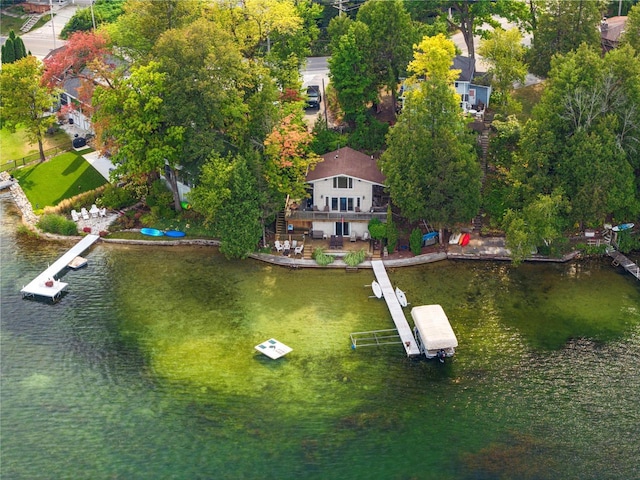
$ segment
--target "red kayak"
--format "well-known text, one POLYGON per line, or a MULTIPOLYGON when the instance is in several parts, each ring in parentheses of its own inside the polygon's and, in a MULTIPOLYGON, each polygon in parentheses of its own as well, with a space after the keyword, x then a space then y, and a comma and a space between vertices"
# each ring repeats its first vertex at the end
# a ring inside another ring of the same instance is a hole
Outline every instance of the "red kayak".
POLYGON ((468 233, 464 233, 461 237, 460 241, 460 245, 462 246, 466 246, 469 243, 470 239, 470 234, 468 233))

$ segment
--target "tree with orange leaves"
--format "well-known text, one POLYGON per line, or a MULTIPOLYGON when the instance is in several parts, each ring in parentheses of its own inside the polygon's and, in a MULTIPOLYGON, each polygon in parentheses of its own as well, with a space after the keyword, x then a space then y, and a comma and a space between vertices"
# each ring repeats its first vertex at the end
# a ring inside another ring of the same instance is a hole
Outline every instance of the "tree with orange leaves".
POLYGON ((296 199, 306 197, 306 175, 321 159, 313 153, 310 147, 312 136, 304 125, 299 117, 292 113, 284 117, 279 124, 275 126, 264 142, 266 158, 265 177, 270 186, 281 195, 296 199))

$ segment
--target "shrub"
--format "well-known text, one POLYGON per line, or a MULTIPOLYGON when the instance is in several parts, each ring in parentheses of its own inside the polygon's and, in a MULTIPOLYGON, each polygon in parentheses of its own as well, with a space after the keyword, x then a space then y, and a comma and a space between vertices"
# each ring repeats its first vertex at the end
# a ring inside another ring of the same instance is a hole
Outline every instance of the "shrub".
POLYGON ((136 203, 136 200, 134 196, 129 190, 117 187, 113 185, 109 185, 103 193, 100 204, 108 208, 118 210, 132 205, 136 203))
POLYGON ((385 238, 386 230, 386 225, 382 223, 378 218, 372 218, 369 222, 368 229, 372 239, 377 240, 381 240, 385 238))
POLYGON ((62 235, 73 236, 78 234, 77 226, 75 222, 69 220, 63 216, 52 214, 42 216, 37 225, 38 228, 45 232, 62 235))
POLYGON ((334 256, 330 255, 324 253, 324 248, 319 247, 314 250, 312 256, 318 265, 325 266, 331 264, 334 260, 334 256))
POLYGON ((414 255, 418 255, 421 253, 422 243, 422 231, 418 228, 416 228, 411 232, 409 241, 411 250, 414 255))
POLYGON ((363 262, 366 258, 366 250, 362 249, 358 251, 352 251, 347 253, 344 258, 344 262, 349 266, 354 267, 358 265, 363 262))
POLYGON ((393 220, 392 215, 391 207, 389 205, 387 212, 387 216, 386 233, 388 252, 391 253, 395 251, 398 240, 398 231, 396 226, 393 220))

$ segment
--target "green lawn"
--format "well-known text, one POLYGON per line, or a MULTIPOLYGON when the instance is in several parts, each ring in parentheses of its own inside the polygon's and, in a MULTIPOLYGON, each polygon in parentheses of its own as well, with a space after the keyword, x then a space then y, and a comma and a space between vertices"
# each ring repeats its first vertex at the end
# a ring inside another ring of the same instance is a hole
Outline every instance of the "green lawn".
MULTIPOLYGON (((19 15, 25 15, 23 18, 2 14, 0 16, 0 35, 8 36, 12 29, 18 36, 21 35, 20 29, 27 19, 22 7, 18 5, 6 8, 13 13, 19 15)), ((52 18, 48 13, 41 17, 32 30, 39 28, 52 18)), ((54 13, 54 20, 56 15, 54 13)))
POLYGON ((47 206, 54 206, 64 199, 72 197, 80 193, 96 188, 108 182, 81 156, 74 151, 62 154, 46 162, 29 167, 15 170, 11 173, 19 180, 20 185, 34 208, 38 210, 47 206))
MULTIPOLYGON (((33 144, 28 140, 24 130, 17 130, 14 134, 5 129, 0 129, 0 165, 4 166, 11 161, 15 161, 34 154, 38 154, 38 144, 33 144)), ((71 140, 64 130, 59 129, 52 135, 46 135, 44 145, 45 150, 56 147, 69 148, 71 145, 71 140)), ((18 161, 18 166, 22 163, 18 161)))

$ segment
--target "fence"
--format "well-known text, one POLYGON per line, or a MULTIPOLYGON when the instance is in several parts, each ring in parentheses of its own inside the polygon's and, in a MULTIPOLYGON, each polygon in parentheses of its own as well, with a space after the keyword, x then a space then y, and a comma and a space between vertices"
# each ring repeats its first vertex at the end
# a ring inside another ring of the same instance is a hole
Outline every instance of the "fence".
MULTIPOLYGON (((24 166, 33 162, 40 161, 40 154, 41 153, 37 152, 15 160, 10 160, 1 164, 0 167, 0 171, 12 170, 18 167, 24 166)), ((48 158, 62 152, 70 151, 70 147, 66 146, 58 146, 45 150, 44 149, 45 158, 48 158)))

